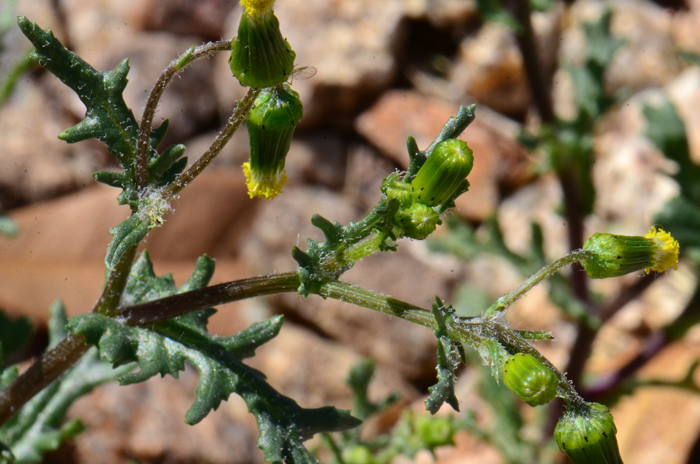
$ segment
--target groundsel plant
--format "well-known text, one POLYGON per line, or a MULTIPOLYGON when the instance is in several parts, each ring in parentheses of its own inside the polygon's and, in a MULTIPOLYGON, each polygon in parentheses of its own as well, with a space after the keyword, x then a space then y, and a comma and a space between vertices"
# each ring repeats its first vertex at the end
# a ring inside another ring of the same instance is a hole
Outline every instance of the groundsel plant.
MULTIPOLYGON (((435 231, 458 196, 469 193, 468 175, 479 158, 459 136, 475 117, 475 106, 463 107, 447 121, 432 143, 421 150, 412 136, 407 139, 409 166, 405 172, 388 173, 381 187, 381 197, 367 217, 346 226, 315 214, 309 220, 324 233, 325 241, 308 240, 305 250, 295 247, 290 251, 298 264, 297 270, 207 286, 214 270, 214 260, 205 255, 198 260, 192 278, 178 288, 169 276, 156 277, 146 250, 137 258, 136 248, 152 229, 161 226, 171 200, 208 166, 247 118, 250 138, 250 160, 243 165, 250 196, 272 199, 281 193, 286 178, 284 163, 294 131, 304 114, 299 96, 288 83, 294 68, 295 53, 282 34, 270 0, 241 0, 243 11, 237 38, 194 47, 168 65, 155 85, 139 123, 122 98, 129 70, 127 59, 109 72, 100 72, 61 45, 54 36, 26 18, 19 18, 19 27, 35 47, 32 58, 76 92, 87 109, 85 119, 58 136, 69 144, 93 138, 103 142, 122 167, 121 172, 95 172, 97 181, 122 189, 118 202, 129 205, 133 215, 112 229, 105 260, 107 275, 103 293, 92 312, 61 321, 50 350, 21 376, 13 366, 2 370, 0 402, 0 431, 4 460, 30 460, 80 431, 78 425, 60 427, 58 412, 51 423, 39 424, 55 441, 34 446, 35 455, 27 455, 27 431, 39 422, 39 400, 87 362, 102 363, 103 376, 95 384, 115 378, 123 384, 142 382, 157 374, 177 376, 187 360, 200 374, 194 403, 185 416, 186 423, 196 424, 233 393, 240 395, 257 421, 260 433, 258 444, 268 462, 308 463, 317 461, 303 443, 316 434, 354 429, 367 416, 329 407, 306 409, 274 390, 260 373, 242 362, 255 354, 256 348, 276 336, 284 323, 281 316, 257 323, 242 332, 223 338, 208 334, 206 325, 214 306, 247 298, 287 292, 331 298, 420 324, 437 336, 437 380, 424 404, 433 415, 446 403, 458 412, 459 404, 455 394, 455 369, 466 357, 466 349, 476 350, 493 375, 532 407, 544 404, 559 396, 567 407, 555 430, 557 444, 576 463, 621 463, 613 418, 605 406, 583 401, 572 383, 529 343, 552 338, 548 333, 512 328, 505 319, 510 306, 533 287, 566 266, 579 262, 591 278, 608 278, 641 271, 663 272, 678 263, 679 245, 668 233, 653 227, 646 235, 634 237, 595 233, 581 248, 544 267, 511 293, 500 298, 479 317, 459 318, 451 306, 438 297, 430 310, 341 281, 342 274, 373 253, 395 251, 403 239, 423 240, 435 231), (183 144, 156 151, 168 128, 167 121, 155 128, 152 121, 161 95, 174 76, 198 60, 220 52, 229 53, 232 76, 249 89, 210 148, 189 167, 183 144), (98 354, 85 356, 91 346, 98 354)), ((420 422, 416 427, 427 437, 435 437, 432 423, 420 422)), ((426 437, 426 443, 439 443, 438 439, 426 437)), ((368 450, 364 460, 374 462, 368 450)))

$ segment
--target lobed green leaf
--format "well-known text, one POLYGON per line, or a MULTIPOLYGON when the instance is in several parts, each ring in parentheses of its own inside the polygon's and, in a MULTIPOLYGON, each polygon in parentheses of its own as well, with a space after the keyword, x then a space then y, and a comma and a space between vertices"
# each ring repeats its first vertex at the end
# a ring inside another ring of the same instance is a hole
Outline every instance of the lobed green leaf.
MULTIPOLYGON (((284 317, 280 316, 255 324, 243 331, 228 337, 220 337, 209 334, 206 328, 208 318, 215 312, 212 308, 156 324, 148 328, 126 326, 120 321, 93 313, 76 316, 69 321, 68 328, 73 332, 84 336, 88 343, 98 347, 102 358, 117 366, 132 362, 138 363, 139 370, 119 377, 122 384, 142 382, 158 374, 162 376, 168 374, 176 378, 187 361, 199 371, 199 381, 195 391, 196 399, 184 418, 188 424, 196 424, 233 393, 240 395, 256 418, 260 433, 258 445, 263 451, 268 462, 315 463, 314 457, 303 447, 303 441, 320 432, 344 430, 358 426, 360 421, 346 412, 331 407, 304 409, 291 399, 280 394, 267 383, 262 373, 244 364, 242 360, 255 354, 255 349, 275 337, 281 328, 284 317)), ((171 275, 156 277, 148 254, 144 252, 133 266, 122 300, 124 304, 135 304, 206 286, 213 272, 213 261, 205 257, 200 259, 193 275, 183 287, 176 287, 171 275)))

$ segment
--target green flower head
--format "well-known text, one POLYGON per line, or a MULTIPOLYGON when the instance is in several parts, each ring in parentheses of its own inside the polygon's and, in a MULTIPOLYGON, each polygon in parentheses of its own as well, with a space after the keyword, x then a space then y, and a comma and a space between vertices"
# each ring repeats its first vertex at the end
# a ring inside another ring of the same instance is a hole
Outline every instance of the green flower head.
POLYGON ((273 1, 265 0, 241 0, 244 9, 238 31, 238 36, 232 40, 232 53, 229 62, 232 72, 242 86, 260 88, 272 87, 283 83, 287 80, 292 72, 296 55, 289 44, 283 37, 280 30, 279 22, 272 8, 273 1))
POLYGON ((284 168, 286 158, 296 126, 301 120, 303 116, 303 109, 298 93, 292 90, 287 84, 263 90, 255 102, 254 107, 250 110, 247 123, 250 147, 250 159, 243 166, 250 198, 257 197, 271 199, 278 195, 287 179, 284 168))
POLYGON ((555 428, 555 438, 561 451, 568 455, 575 464, 623 464, 619 451, 616 436, 616 427, 612 416, 606 406, 596 403, 585 403, 582 408, 574 408, 567 410, 555 428))
POLYGON ((626 236, 601 233, 597 233, 585 241, 583 249, 587 254, 580 261, 589 276, 595 278, 617 277, 644 269, 647 274, 652 271, 663 272, 671 267, 677 270, 677 265, 679 253, 679 244, 670 234, 662 230, 651 227, 650 231, 644 236, 626 236))

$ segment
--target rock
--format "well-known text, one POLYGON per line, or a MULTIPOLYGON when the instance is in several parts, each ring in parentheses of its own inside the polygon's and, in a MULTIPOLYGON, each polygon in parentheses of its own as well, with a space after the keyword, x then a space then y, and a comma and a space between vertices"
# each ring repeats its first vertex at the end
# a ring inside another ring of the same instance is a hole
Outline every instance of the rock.
MULTIPOLYGON (((694 394, 673 388, 656 388, 638 389, 632 396, 623 398, 612 411, 618 431, 617 437, 621 455, 626 462, 652 463, 662 461, 671 464, 687 463, 687 454, 695 443, 700 425, 700 399, 694 394), (683 427, 676 427, 681 416, 683 420, 683 427)), ((668 347, 647 364, 640 374, 643 379, 662 379, 674 381, 682 379, 686 374, 689 367, 699 354, 697 347, 678 343, 668 347)))
POLYGON ((343 224, 360 219, 359 212, 354 208, 340 195, 325 188, 315 187, 286 188, 279 196, 272 201, 263 202, 254 220, 249 234, 241 244, 241 254, 253 267, 253 271, 262 274, 274 272, 288 272, 296 269, 298 265, 291 255, 292 246, 298 245, 304 250, 307 236, 319 241, 323 239, 322 232, 310 224, 312 214, 319 214, 332 221, 338 221, 343 224))
POLYGON ((639 2, 625 2, 624 6, 615 9, 611 26, 612 33, 625 41, 624 46, 615 55, 607 76, 607 83, 612 91, 625 87, 635 90, 665 85, 684 67, 681 61, 676 55, 677 49, 671 38, 673 27, 672 16, 665 9, 650 1, 639 2))
POLYGON ((2 169, 0 169, 0 208, 6 209, 23 205, 30 202, 52 198, 60 194, 70 192, 93 182, 92 173, 101 163, 95 151, 88 146, 69 145, 57 139, 57 135, 71 123, 51 103, 46 101, 45 95, 33 85, 29 78, 24 78, 20 82, 13 96, 0 110, 0 137, 3 141, 2 154, 2 169))
MULTIPOLYGON (((664 13, 664 9, 650 1, 619 1, 613 7, 611 26, 612 35, 623 40, 624 44, 619 48, 610 63, 605 78, 607 91, 612 94, 620 89, 629 92, 666 84, 682 69, 682 63, 676 56, 676 49, 671 37, 673 26, 672 16, 664 13)), ((578 2, 571 7, 569 17, 572 25, 562 34, 562 44, 560 52, 560 62, 565 63, 570 62, 582 64, 585 54, 585 34, 581 28, 582 24, 596 22, 606 7, 602 2, 578 2)))
POLYGON ((476 1, 472 0, 464 0, 460 1, 448 0, 417 0, 410 2, 413 7, 410 13, 413 18, 425 18, 434 26, 442 28, 454 26, 459 26, 465 24, 469 21, 475 19, 478 15, 478 10, 476 1))
POLYGON ((348 152, 347 169, 343 191, 344 195, 364 211, 370 211, 381 198, 381 185, 385 177, 395 170, 395 164, 390 160, 382 156, 371 147, 365 144, 352 144, 348 152))
MULTIPOLYGON (((256 350, 256 356, 247 361, 250 365, 264 372, 270 384, 283 394, 296 400, 302 407, 313 408, 333 406, 343 409, 352 409, 353 403, 352 392, 346 381, 352 367, 360 362, 360 356, 349 347, 327 339, 309 330, 287 321, 277 337, 256 350)), ((400 394, 404 404, 416 399, 418 395, 417 391, 405 381, 391 364, 378 364, 369 387, 369 396, 371 401, 379 401, 394 393, 400 394)))
MULTIPOLYGON (((356 130, 395 162, 400 168, 405 169, 408 165, 408 156, 405 143, 409 135, 415 137, 419 147, 425 149, 437 135, 449 118, 457 113, 459 107, 431 98, 422 96, 414 91, 389 91, 368 110, 356 119, 356 130), (402 115, 399 119, 396 115, 402 115)), ((528 176, 527 171, 529 165, 526 152, 515 141, 496 129, 497 125, 485 123, 477 108, 476 120, 468 127, 460 138, 468 142, 474 153, 475 159, 474 168, 468 178, 471 184, 470 191, 456 200, 459 213, 471 219, 482 220, 495 210, 498 199, 498 186, 502 183, 511 187, 522 184, 528 176)))
POLYGON ((696 67, 692 67, 682 72, 672 81, 666 86, 667 96, 673 103, 680 118, 682 119, 686 129, 686 134, 690 147, 691 157, 696 164, 700 164, 700 134, 698 131, 700 128, 700 111, 698 110, 700 102, 700 70, 696 67))
POLYGON ((523 60, 512 32, 505 26, 486 23, 474 37, 467 37, 462 44, 457 60, 450 72, 450 79, 458 89, 463 89, 464 94, 469 96, 497 111, 510 115, 524 114, 530 103, 530 91, 524 69, 523 60))
POLYGON ((217 168, 208 170, 183 191, 180 198, 172 202, 173 210, 164 216, 165 226, 153 230, 146 239, 145 244, 154 259, 167 259, 173 261, 193 261, 206 252, 212 257, 229 258, 237 255, 242 238, 247 234, 259 203, 251 200, 248 196, 243 173, 238 169, 217 168))
POLYGON ((670 20, 672 23, 670 30, 671 35, 678 48, 682 50, 692 51, 696 53, 700 53, 700 39, 697 35, 697 31, 700 24, 700 3, 696 0, 689 0, 685 2, 688 9, 684 9, 676 11, 666 10, 666 14, 671 16, 670 20))
POLYGON ((131 14, 133 20, 139 28, 147 30, 168 31, 180 35, 195 35, 204 39, 212 41, 221 40, 224 31, 225 19, 232 9, 236 6, 237 2, 222 0, 145 0, 139 8, 134 8, 131 14))
MULTIPOLYGON (((646 128, 646 121, 641 111, 644 105, 656 105, 662 103, 665 98, 660 92, 651 90, 639 94, 631 99, 608 119, 608 123, 602 126, 595 143, 597 159, 593 169, 593 176, 596 187, 596 200, 595 209, 597 216, 608 223, 604 227, 608 232, 632 235, 639 235, 645 233, 653 222, 654 216, 668 200, 677 195, 678 186, 668 175, 674 169, 674 164, 657 151, 643 135, 646 128)), ((690 95, 683 98, 690 99, 690 95)))

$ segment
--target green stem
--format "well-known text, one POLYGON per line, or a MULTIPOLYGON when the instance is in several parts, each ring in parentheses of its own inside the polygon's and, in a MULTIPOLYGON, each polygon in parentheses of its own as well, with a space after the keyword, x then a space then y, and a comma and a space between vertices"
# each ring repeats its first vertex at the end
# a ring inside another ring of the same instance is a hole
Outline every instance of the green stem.
POLYGON ((0 427, 6 422, 37 394, 54 381, 81 358, 83 354, 87 352, 89 348, 84 337, 80 335, 74 335, 69 333, 67 337, 60 341, 56 346, 45 353, 26 371, 0 392, 0 427))
POLYGON ((328 258, 321 261, 321 267, 324 272, 332 273, 342 269, 351 267, 357 261, 379 251, 381 245, 386 238, 380 234, 373 235, 373 237, 350 246, 342 252, 329 254, 328 258))
POLYGON ((556 261, 545 266, 527 280, 519 287, 513 291, 501 297, 485 311, 485 316, 491 316, 500 311, 504 311, 509 306, 543 280, 549 278, 562 268, 567 266, 576 262, 585 255, 584 251, 580 249, 573 251, 556 261))
POLYGON ((250 88, 244 98, 238 102, 236 108, 224 128, 219 134, 208 150, 186 171, 179 176, 175 181, 163 189, 163 195, 165 198, 175 196, 187 185, 191 182, 214 160, 229 141, 240 126, 245 120, 249 111, 258 95, 262 89, 250 88))
POLYGON ((16 85, 19 79, 34 63, 30 56, 33 49, 26 51, 26 52, 10 71, 0 85, 0 107, 4 104, 9 97, 16 85))
POLYGON ((148 186, 148 155, 153 121, 157 106, 166 88, 175 76, 188 65, 199 59, 211 56, 217 52, 231 50, 231 41, 221 41, 191 48, 177 59, 170 63, 162 73, 149 95, 142 117, 137 145, 136 167, 135 171, 138 191, 148 186))
POLYGON ((95 306, 93 312, 112 317, 119 315, 117 309, 129 276, 132 264, 136 254, 138 243, 127 249, 121 256, 113 271, 109 275, 102 294, 95 306))
POLYGON ((206 308, 249 298, 280 293, 287 293, 296 291, 299 285, 299 278, 296 272, 277 274, 249 278, 199 289, 144 303, 124 308, 119 312, 119 318, 129 325, 146 327, 158 322, 174 318, 206 308))
POLYGON ((394 298, 389 296, 353 285, 338 281, 330 281, 326 282, 312 282, 310 286, 310 292, 325 298, 332 298, 350 304, 374 310, 392 316, 398 317, 434 330, 438 327, 435 319, 429 310, 394 298))

